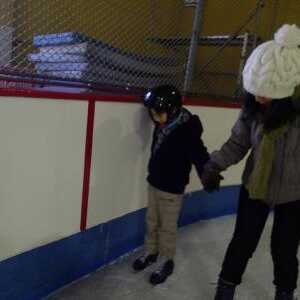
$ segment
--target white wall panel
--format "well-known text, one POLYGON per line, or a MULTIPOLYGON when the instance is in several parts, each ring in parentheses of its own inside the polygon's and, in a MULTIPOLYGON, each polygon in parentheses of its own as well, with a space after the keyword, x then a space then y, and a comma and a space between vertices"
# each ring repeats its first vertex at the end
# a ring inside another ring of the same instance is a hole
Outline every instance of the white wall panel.
POLYGON ((84 153, 86 124, 87 102, 69 101, 46 99, 12 98, 0 97, 0 249, 0 260, 5 258, 67 236, 71 235, 79 230, 80 219, 84 153))

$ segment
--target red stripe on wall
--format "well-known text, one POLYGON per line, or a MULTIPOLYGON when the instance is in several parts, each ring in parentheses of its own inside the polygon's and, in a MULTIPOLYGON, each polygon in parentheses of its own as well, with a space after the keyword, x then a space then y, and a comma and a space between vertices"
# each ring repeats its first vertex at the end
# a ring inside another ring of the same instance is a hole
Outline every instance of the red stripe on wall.
MULTIPOLYGON (((39 98, 52 99, 66 100, 73 101, 77 100, 84 101, 88 101, 92 97, 95 101, 104 102, 113 102, 136 103, 142 103, 142 99, 141 95, 128 94, 116 93, 110 93, 103 91, 103 93, 97 93, 63 92, 57 92, 53 91, 28 89, 8 88, 0 88, 0 96, 15 97, 39 98)), ((241 104, 237 102, 233 102, 215 99, 201 96, 197 97, 190 97, 184 96, 183 99, 185 105, 196 106, 218 107, 221 108, 241 108, 241 104)))
POLYGON ((86 135, 85 149, 84 168, 83 182, 82 193, 82 199, 81 218, 80 229, 82 231, 86 229, 87 222, 88 206, 89 195, 90 185, 91 163, 92 159, 93 135, 94 129, 95 105, 95 99, 90 98, 88 104, 87 122, 86 135))
POLYGON ((215 108, 237 108, 237 109, 241 108, 241 103, 235 102, 226 101, 222 100, 212 99, 208 97, 190 97, 184 96, 183 99, 183 101, 185 105, 196 106, 217 107, 215 108))

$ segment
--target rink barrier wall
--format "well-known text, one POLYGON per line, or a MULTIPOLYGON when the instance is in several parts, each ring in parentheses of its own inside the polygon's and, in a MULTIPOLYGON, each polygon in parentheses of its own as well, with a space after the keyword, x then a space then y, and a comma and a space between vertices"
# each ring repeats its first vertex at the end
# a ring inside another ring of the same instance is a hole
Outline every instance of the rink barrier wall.
MULTIPOLYGON (((145 231, 144 222, 146 209, 136 211, 65 238, 37 248, 0 262, 0 274, 1 278, 0 289, 0 300, 37 300, 42 298, 62 287, 80 278, 93 272, 132 251, 143 244, 145 231)), ((239 190, 239 186, 226 186, 216 193, 208 194, 202 191, 191 193, 186 195, 183 208, 179 222, 180 226, 188 225, 201 220, 205 220, 235 213, 237 208, 237 202, 239 190)))
MULTIPOLYGON (((148 139, 136 143, 134 139, 143 137, 144 129, 140 132, 136 126, 142 125, 145 117, 139 96, 83 93, 65 93, 12 89, 0 89, 0 108, 7 117, 3 122, 3 127, 16 123, 11 129, 18 133, 12 143, 17 146, 11 159, 10 163, 30 152, 32 156, 28 160, 28 165, 38 157, 42 162, 51 156, 52 160, 39 167, 51 169, 45 172, 44 177, 30 174, 37 171, 33 163, 30 172, 13 173, 19 168, 16 164, 13 170, 2 168, 2 178, 11 173, 16 186, 25 178, 29 177, 24 199, 33 198, 28 208, 21 200, 22 189, 12 189, 6 194, 1 195, 9 213, 14 211, 15 217, 6 216, 6 237, 12 246, 0 254, 0 299, 38 299, 63 286, 105 265, 139 246, 143 243, 145 207, 145 199, 141 199, 145 194, 146 184, 143 178, 145 161, 148 156, 150 132, 147 128, 148 139), (110 147, 106 144, 105 152, 101 150, 104 133, 110 132, 98 130, 102 128, 107 129, 106 125, 112 125, 121 130, 124 137, 120 135, 119 149, 126 149, 125 158, 129 160, 123 167, 131 167, 133 157, 128 154, 136 148, 142 152, 128 173, 135 172, 138 180, 129 182, 131 187, 127 197, 125 186, 120 186, 120 195, 112 192, 114 185, 105 189, 107 169, 111 165, 103 162, 97 155, 99 151, 107 159, 120 161, 121 157, 110 157, 110 147), (50 183, 53 192, 50 213, 48 197, 41 199, 41 194, 35 194, 34 190, 40 184, 34 180, 46 180, 40 185, 47 187, 50 183), (66 181, 68 193, 63 185, 56 191, 56 187, 60 185, 54 176, 61 173, 60 167, 64 172, 62 179, 66 181), (59 142, 59 147, 50 148, 46 157, 34 151, 49 149, 48 143, 59 142), (24 149, 18 143, 21 135, 27 142, 34 141, 32 146, 24 149), (36 135, 44 133, 46 137, 35 146, 36 135), (47 125, 51 123, 52 118, 59 124, 48 130, 47 125), (32 133, 42 120, 44 125, 39 131, 32 133), (59 155, 58 163, 55 160, 57 151, 62 149, 63 153, 59 155), (104 166, 103 173, 96 169, 99 162, 99 170, 104 166), (115 122, 116 116, 121 119, 119 123, 115 122), (68 190, 76 195, 74 200, 68 190), (138 119, 135 125, 131 126, 134 119, 138 119), (103 186, 97 183, 103 179, 103 186), (37 214, 37 224, 33 222, 37 214), (33 220, 27 228, 28 220, 33 220), (13 120, 18 115, 19 119, 13 120), (100 217, 96 213, 100 211, 100 217)), ((209 194, 202 191, 197 178, 193 172, 180 221, 181 227, 197 221, 234 213, 236 209, 236 201, 239 188, 239 168, 234 172, 229 172, 223 188, 217 193, 209 194)), ((224 140, 224 135, 230 129, 238 112, 239 105, 205 99, 184 99, 187 106, 195 113, 200 113, 205 128, 204 139, 208 145, 209 150, 217 148, 224 140), (217 114, 216 120, 207 122, 211 119, 211 114, 217 114), (225 126, 220 124, 220 115, 224 117, 225 126)), ((12 139, 9 135, 7 139, 9 148, 12 139)), ((7 211, 2 210, 4 217, 7 211)))

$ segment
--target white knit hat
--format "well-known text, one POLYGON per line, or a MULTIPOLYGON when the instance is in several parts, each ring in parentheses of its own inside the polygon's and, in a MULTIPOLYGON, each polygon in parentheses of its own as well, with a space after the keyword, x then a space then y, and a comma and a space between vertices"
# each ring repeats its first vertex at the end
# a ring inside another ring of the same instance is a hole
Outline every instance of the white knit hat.
POLYGON ((274 37, 274 40, 263 43, 254 50, 247 61, 243 73, 243 81, 244 89, 254 95, 274 99, 280 99, 292 96, 295 92, 295 88, 300 84, 300 28, 295 25, 283 25, 277 32, 274 37))

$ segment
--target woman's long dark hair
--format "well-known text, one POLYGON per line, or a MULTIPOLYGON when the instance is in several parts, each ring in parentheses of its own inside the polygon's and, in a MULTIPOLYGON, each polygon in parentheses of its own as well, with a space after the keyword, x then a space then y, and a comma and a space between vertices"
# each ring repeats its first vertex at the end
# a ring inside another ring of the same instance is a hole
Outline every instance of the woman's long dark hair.
POLYGON ((279 127, 295 119, 297 111, 294 105, 291 97, 280 99, 273 100, 271 103, 266 106, 264 106, 257 102, 254 95, 250 94, 252 93, 245 92, 244 98, 243 109, 243 113, 242 117, 247 120, 250 121, 256 118, 257 114, 261 114, 262 119, 265 131, 270 131, 279 127))

